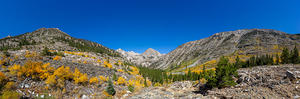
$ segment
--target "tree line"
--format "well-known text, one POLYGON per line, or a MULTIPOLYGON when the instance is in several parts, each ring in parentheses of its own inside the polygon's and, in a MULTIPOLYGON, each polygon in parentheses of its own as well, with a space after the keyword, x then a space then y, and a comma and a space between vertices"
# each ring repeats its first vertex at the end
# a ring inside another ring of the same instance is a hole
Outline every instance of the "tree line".
POLYGON ((199 73, 191 72, 189 69, 187 73, 181 74, 168 74, 166 71, 158 69, 154 69, 143 67, 139 67, 140 73, 143 77, 147 77, 153 82, 157 82, 162 84, 165 83, 177 81, 183 81, 187 80, 191 81, 195 81, 199 80, 203 78, 207 81, 206 85, 210 88, 216 87, 221 88, 236 85, 236 83, 233 78, 238 76, 237 70, 240 68, 244 68, 256 66, 267 65, 286 64, 293 63, 291 64, 296 64, 300 63, 300 59, 297 47, 295 45, 294 49, 289 51, 288 48, 284 48, 281 55, 279 56, 278 54, 274 55, 267 54, 263 55, 256 55, 251 57, 247 60, 245 61, 241 61, 239 57, 236 57, 235 61, 234 63, 230 63, 228 58, 221 56, 217 64, 215 71, 213 70, 207 70, 205 66, 203 66, 202 70, 203 71, 199 73))
POLYGON ((250 57, 247 61, 244 62, 239 60, 239 57, 237 57, 236 61, 238 62, 239 66, 238 68, 244 68, 256 66, 269 65, 287 64, 296 64, 300 63, 299 51, 298 50, 296 46, 291 50, 289 51, 287 47, 283 48, 283 49, 280 56, 278 54, 274 55, 267 54, 263 55, 258 55, 250 57))

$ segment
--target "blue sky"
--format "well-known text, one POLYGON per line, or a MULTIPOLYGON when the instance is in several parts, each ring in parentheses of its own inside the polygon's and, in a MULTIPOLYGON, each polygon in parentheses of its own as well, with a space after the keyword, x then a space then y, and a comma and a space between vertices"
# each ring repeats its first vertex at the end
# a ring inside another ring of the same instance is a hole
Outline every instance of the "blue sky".
POLYGON ((74 37, 91 40, 113 49, 121 48, 127 50, 132 50, 140 53, 144 51, 148 48, 153 48, 163 53, 166 53, 174 49, 178 46, 186 42, 196 40, 207 37, 217 32, 230 31, 240 29, 263 28, 280 30, 289 33, 300 33, 300 0, 0 0, 0 38, 4 37, 8 35, 18 35, 26 32, 30 32, 42 27, 51 28, 58 28, 74 37))

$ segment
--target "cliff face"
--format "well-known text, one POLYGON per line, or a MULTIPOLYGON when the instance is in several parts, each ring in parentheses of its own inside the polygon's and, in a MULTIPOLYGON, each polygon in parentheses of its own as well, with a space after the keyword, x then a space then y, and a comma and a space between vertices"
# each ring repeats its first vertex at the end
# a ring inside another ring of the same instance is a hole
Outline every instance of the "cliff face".
POLYGON ((217 33, 207 38, 202 39, 194 41, 188 42, 176 48, 176 49, 165 55, 156 62, 151 65, 151 67, 156 68, 165 69, 170 68, 174 68, 182 63, 187 61, 191 61, 190 67, 203 63, 212 59, 216 59, 223 55, 227 55, 235 53, 242 55, 252 55, 268 53, 278 52, 281 47, 292 47, 295 45, 299 46, 300 40, 300 36, 295 34, 288 34, 279 31, 267 29, 245 29, 243 30, 238 30, 234 31, 224 32, 217 33))

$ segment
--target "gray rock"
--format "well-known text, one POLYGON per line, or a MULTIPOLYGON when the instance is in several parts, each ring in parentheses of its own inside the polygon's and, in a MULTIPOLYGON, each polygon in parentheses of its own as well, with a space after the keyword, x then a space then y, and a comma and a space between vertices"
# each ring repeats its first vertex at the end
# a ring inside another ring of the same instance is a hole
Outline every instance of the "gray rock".
POLYGON ((292 79, 290 80, 295 80, 297 78, 295 74, 291 71, 286 71, 286 74, 287 78, 292 79))

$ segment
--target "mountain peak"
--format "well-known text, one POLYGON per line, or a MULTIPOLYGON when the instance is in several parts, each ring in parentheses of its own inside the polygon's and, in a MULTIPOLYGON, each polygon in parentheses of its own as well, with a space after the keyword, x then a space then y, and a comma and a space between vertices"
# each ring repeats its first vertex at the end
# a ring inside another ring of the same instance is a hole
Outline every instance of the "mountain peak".
POLYGON ((53 36, 57 35, 61 35, 70 36, 68 34, 62 31, 58 28, 40 28, 31 33, 46 35, 53 35, 53 36))
POLYGON ((149 48, 143 53, 142 54, 142 55, 147 56, 161 56, 161 54, 157 51, 151 48, 149 48))

